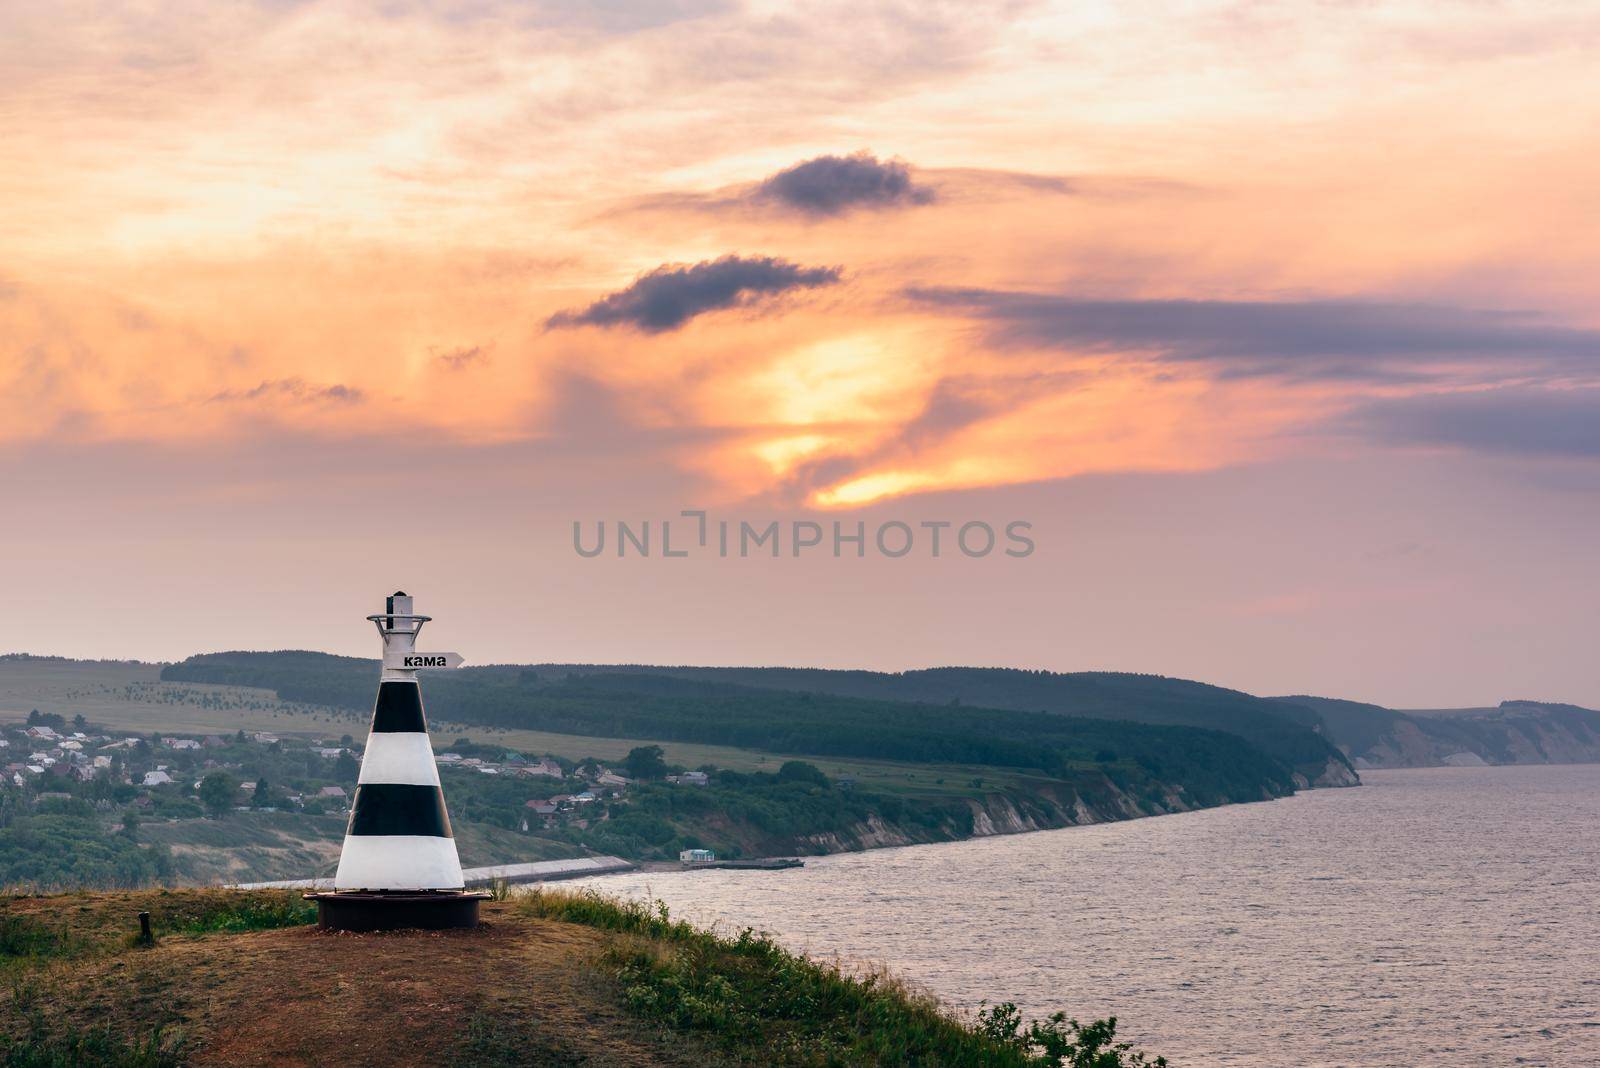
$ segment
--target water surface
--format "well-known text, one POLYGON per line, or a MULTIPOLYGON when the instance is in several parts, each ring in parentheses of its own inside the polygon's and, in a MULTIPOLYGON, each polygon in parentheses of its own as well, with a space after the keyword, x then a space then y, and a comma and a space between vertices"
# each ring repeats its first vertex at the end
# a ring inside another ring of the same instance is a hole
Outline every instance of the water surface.
POLYGON ((631 874, 579 882, 612 893, 659 896, 681 915, 731 928, 754 925, 815 956, 884 963, 961 1007, 1011 999, 1036 1016, 1062 1008, 1082 1019, 1115 1014, 1130 1038, 1180 1065, 1600 1065, 1600 925, 1596 897, 1600 836, 1600 765, 1365 772, 1361 789, 1309 791, 1288 799, 1107 825, 810 859, 801 871, 631 874))

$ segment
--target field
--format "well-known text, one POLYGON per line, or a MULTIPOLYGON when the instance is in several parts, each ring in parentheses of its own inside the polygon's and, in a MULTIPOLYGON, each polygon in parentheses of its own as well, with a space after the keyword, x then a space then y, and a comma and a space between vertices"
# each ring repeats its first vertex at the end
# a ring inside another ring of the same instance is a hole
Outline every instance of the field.
POLYGON ((81 712, 89 721, 135 733, 165 732, 186 734, 231 733, 239 729, 320 737, 353 732, 363 724, 363 718, 338 710, 282 702, 270 691, 234 687, 161 683, 160 665, 131 662, 90 662, 0 658, 0 720, 22 721, 31 709, 61 714, 70 719, 81 712))

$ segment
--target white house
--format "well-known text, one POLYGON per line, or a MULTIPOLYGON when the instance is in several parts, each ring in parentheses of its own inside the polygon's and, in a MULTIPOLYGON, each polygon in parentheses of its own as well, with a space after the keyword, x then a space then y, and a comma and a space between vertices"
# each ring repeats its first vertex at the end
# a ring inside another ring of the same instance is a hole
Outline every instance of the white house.
POLYGON ((680 864, 687 865, 705 864, 715 862, 716 858, 714 851, 707 849, 688 849, 680 851, 680 864))
POLYGON ((150 787, 171 783, 173 781, 170 776, 164 771, 151 771, 146 773, 143 780, 143 786, 150 787))

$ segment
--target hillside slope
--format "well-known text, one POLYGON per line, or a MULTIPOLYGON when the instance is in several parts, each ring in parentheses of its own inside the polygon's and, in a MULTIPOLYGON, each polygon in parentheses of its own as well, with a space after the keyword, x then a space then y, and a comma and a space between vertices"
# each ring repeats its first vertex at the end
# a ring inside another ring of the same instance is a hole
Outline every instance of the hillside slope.
MULTIPOLYGON (((293 892, 210 891, 10 897, 0 918, 0 1061, 10 1065, 301 1067, 398 1065, 536 1066, 904 1065, 1058 1068, 1063 1057, 1046 1056, 1013 1026, 977 1028, 887 976, 861 980, 792 954, 759 935, 723 938, 670 919, 664 910, 616 903, 590 895, 542 892, 484 905, 485 922, 473 931, 330 934, 308 925, 315 912, 293 892), (138 912, 151 913, 156 944, 140 946, 134 937, 138 912)), ((1143 1061, 1119 1056, 1085 1063, 1133 1066, 1143 1061)))

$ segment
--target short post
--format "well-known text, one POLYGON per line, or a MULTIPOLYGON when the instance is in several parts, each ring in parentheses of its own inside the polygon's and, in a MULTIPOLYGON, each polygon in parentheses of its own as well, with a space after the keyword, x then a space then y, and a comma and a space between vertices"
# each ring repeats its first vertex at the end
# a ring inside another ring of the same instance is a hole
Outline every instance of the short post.
POLYGON ((137 914, 140 925, 139 944, 148 946, 154 944, 149 911, 142 911, 137 914))

